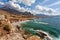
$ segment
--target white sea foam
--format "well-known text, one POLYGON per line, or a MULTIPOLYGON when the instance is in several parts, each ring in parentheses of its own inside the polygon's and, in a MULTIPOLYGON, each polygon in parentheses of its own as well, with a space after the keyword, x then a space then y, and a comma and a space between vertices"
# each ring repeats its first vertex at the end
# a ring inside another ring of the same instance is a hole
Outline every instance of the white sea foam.
POLYGON ((50 34, 46 32, 41 30, 41 32, 42 32, 46 34, 47 34, 48 37, 52 40, 60 40, 60 36, 58 37, 54 37, 56 36, 50 35, 50 34))
POLYGON ((38 23, 43 24, 47 24, 49 23, 43 22, 39 22, 38 23))
MULTIPOLYGON (((47 35, 46 37, 47 37, 51 40, 54 39, 49 35, 50 34, 46 32, 41 30, 36 30, 39 31, 47 35)), ((43 39, 44 40, 45 40, 45 38, 43 39)))
POLYGON ((45 35, 46 33, 48 37, 52 40, 60 40, 60 35, 59 37, 55 37, 46 32, 41 30, 41 32, 45 33, 45 35))
POLYGON ((53 39, 51 40, 60 40, 60 35, 57 39, 57 37, 54 37, 52 36, 53 39))
POLYGON ((31 20, 27 20, 23 21, 21 21, 10 23, 14 26, 19 25, 26 22, 30 21, 31 20))
POLYGON ((43 22, 39 22, 35 21, 35 23, 44 24, 48 24, 50 23, 43 22))
POLYGON ((42 22, 38 22, 35 18, 34 22, 36 23, 43 24, 48 24, 50 23, 42 22))
POLYGON ((59 37, 55 37, 46 32, 41 30, 41 32, 45 33, 46 35, 47 33, 47 37, 48 37, 52 40, 60 40, 60 35, 59 37))

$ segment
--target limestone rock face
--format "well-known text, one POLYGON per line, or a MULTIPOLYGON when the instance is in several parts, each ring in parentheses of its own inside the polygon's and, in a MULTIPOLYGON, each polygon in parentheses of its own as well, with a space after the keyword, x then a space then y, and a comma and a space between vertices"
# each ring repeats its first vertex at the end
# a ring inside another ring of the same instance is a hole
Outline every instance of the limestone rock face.
POLYGON ((8 34, 4 36, 0 37, 0 40, 24 40, 24 39, 20 33, 10 33, 12 34, 8 34))
POLYGON ((28 40, 41 40, 41 38, 37 36, 32 36, 28 38, 26 39, 28 40))

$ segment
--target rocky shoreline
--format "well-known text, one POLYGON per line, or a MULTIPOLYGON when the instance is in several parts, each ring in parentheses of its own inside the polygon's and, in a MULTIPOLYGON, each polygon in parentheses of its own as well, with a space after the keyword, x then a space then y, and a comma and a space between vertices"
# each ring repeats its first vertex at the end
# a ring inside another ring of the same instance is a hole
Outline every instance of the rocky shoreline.
MULTIPOLYGON (((0 15, 0 40, 44 40, 42 38, 36 35, 33 35, 22 29, 22 27, 21 23, 28 22, 30 20, 18 21, 14 21, 11 23, 9 19, 8 19, 6 15, 2 15, 1 17, 0 15), (6 17, 5 18, 5 16, 6 16, 6 17)), ((36 32, 40 35, 41 33, 42 37, 43 35, 45 39, 46 37, 46 40, 52 40, 48 38, 46 34, 45 34, 39 30, 38 32, 36 29, 36 32)))
POLYGON ((37 34, 36 36, 32 36, 21 29, 21 26, 17 26, 18 24, 23 23, 28 21, 29 20, 15 22, 16 23, 12 22, 12 24, 9 19, 8 19, 6 15, 1 15, 0 18, 0 40, 34 40, 32 39, 36 40, 41 40, 39 36, 38 38, 37 34), (5 16, 6 16, 6 17, 5 18, 5 16), (13 25, 14 24, 16 25, 13 25), (26 33, 26 34, 25 35, 25 33, 26 33), (34 38, 32 38, 32 37, 33 37, 34 38))

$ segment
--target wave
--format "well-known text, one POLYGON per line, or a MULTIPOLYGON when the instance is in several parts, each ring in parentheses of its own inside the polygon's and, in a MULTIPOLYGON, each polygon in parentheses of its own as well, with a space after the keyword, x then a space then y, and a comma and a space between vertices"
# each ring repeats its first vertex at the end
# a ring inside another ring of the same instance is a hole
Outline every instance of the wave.
POLYGON ((50 24, 46 22, 38 22, 36 19, 32 21, 36 22, 34 23, 45 24, 50 24))
POLYGON ((48 23, 43 22, 39 22, 35 21, 32 20, 32 21, 27 22, 25 26, 25 27, 32 28, 35 30, 41 30, 51 36, 48 36, 53 39, 51 40, 60 40, 59 34, 60 36, 60 30, 57 29, 53 26, 48 23), (46 24, 47 24, 47 25, 46 26, 46 24))

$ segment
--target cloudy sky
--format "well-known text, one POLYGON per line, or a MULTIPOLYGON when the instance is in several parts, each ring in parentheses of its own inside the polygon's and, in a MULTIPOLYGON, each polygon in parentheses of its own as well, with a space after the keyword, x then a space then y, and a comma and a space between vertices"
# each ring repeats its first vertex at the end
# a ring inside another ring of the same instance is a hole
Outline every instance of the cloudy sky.
POLYGON ((6 7, 10 7, 8 8, 14 9, 18 11, 23 12, 27 11, 32 13, 33 14, 40 14, 53 15, 60 15, 60 0, 0 0, 0 8, 5 6, 6 7))

